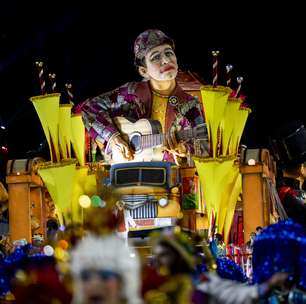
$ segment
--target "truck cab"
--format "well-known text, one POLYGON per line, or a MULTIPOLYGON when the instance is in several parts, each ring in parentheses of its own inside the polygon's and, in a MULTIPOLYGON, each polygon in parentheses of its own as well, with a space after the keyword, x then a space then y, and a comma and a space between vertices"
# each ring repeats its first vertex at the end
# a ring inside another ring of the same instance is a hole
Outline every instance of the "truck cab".
POLYGON ((125 204, 125 208, 129 210, 130 214, 138 226, 134 228, 130 227, 130 231, 149 230, 173 226, 175 225, 178 218, 182 217, 180 201, 181 201, 180 176, 178 167, 174 164, 169 162, 155 161, 143 162, 121 163, 112 165, 110 169, 110 182, 115 192, 120 195, 121 199, 125 204))

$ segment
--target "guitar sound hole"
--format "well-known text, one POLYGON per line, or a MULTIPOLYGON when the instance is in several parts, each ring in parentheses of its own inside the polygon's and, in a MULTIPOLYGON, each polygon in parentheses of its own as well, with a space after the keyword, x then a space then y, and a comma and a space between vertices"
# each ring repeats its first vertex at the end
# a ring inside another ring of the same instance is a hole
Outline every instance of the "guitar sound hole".
POLYGON ((132 135, 131 133, 130 140, 130 144, 131 148, 136 152, 134 153, 138 153, 142 151, 141 142, 141 134, 137 133, 133 133, 132 135))

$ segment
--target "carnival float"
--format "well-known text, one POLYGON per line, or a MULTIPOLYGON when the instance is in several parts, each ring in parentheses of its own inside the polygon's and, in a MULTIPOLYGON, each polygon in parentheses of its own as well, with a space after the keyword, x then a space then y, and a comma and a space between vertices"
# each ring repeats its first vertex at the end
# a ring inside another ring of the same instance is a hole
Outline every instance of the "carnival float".
POLYGON ((278 220, 279 216, 277 208, 278 203, 275 193, 275 162, 266 149, 247 149, 239 144, 251 109, 244 102, 244 96, 240 95, 242 80, 241 76, 237 78, 238 89, 231 89, 231 66, 227 66, 227 78, 225 87, 218 85, 218 52, 213 53, 213 85, 206 85, 194 72, 180 72, 177 81, 186 92, 199 97, 205 110, 205 117, 208 131, 209 155, 204 155, 199 147, 201 139, 194 139, 193 167, 179 167, 161 162, 125 163, 111 165, 104 160, 96 161, 95 154, 95 144, 90 142, 82 121, 81 114, 73 112, 73 96, 70 83, 66 85, 68 99, 65 104, 61 104, 61 94, 57 93, 55 74, 49 76, 52 92, 47 94, 42 62, 37 63, 41 94, 30 98, 41 123, 48 145, 50 154, 50 162, 40 158, 21 160, 9 160, 7 167, 7 179, 9 198, 9 233, 12 241, 24 239, 30 242, 36 233, 46 238, 46 221, 54 217, 59 223, 61 229, 70 224, 83 224, 87 208, 107 205, 107 199, 104 195, 106 187, 113 187, 115 193, 121 197, 137 224, 131 231, 148 230, 174 225, 178 220, 183 229, 193 231, 213 231, 223 234, 226 242, 242 243, 248 239, 250 234, 258 226, 265 226, 278 220), (127 187, 120 179, 129 177, 131 171, 139 173, 136 181, 127 187), (155 177, 159 175, 161 180, 152 186, 153 181, 140 179, 146 175, 139 172, 148 172, 147 176, 155 177))

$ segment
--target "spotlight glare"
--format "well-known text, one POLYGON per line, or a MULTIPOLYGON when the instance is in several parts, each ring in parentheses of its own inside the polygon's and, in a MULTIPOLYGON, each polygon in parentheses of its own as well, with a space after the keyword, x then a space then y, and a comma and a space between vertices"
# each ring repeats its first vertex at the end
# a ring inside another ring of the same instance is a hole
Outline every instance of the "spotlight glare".
POLYGON ((85 195, 81 195, 79 198, 79 203, 82 208, 89 208, 91 205, 91 200, 89 196, 85 195))
POLYGON ((54 254, 54 250, 52 246, 48 245, 47 245, 43 247, 43 251, 45 255, 50 256, 52 256, 54 254))

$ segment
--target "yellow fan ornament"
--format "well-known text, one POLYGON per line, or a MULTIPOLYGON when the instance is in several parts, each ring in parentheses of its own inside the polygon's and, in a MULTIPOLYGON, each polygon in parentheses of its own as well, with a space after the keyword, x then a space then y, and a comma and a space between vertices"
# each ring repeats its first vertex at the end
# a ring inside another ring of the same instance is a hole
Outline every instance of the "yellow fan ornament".
MULTIPOLYGON (((230 97, 231 89, 227 87, 217 86, 201 86, 201 92, 202 100, 208 132, 210 149, 209 153, 209 157, 197 156, 193 157, 198 172, 206 203, 207 213, 208 220, 216 219, 216 231, 220 233, 224 232, 225 240, 227 240, 235 210, 236 203, 241 192, 241 176, 239 172, 239 167, 237 163, 237 157, 240 140, 243 132, 250 109, 241 106, 242 100, 236 97, 230 97)), ((213 223, 209 222, 210 227, 213 223)))

